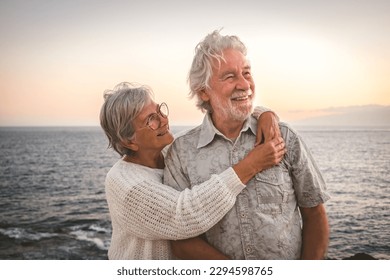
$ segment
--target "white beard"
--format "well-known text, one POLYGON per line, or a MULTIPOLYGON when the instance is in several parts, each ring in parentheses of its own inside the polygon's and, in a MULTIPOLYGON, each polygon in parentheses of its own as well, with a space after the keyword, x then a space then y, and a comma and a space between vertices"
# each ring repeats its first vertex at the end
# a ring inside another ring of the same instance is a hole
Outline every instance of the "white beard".
MULTIPOLYGON (((253 99, 250 99, 248 101, 243 104, 241 104, 241 106, 237 104, 235 105, 235 101, 230 100, 224 104, 221 103, 223 102, 216 102, 215 107, 213 111, 218 111, 218 112, 222 118, 226 120, 239 121, 245 121, 250 115, 253 110, 253 99)), ((242 92, 238 93, 233 93, 233 96, 243 96, 242 92)), ((247 95, 251 98, 252 94, 252 90, 249 90, 249 92, 245 94, 247 95)))

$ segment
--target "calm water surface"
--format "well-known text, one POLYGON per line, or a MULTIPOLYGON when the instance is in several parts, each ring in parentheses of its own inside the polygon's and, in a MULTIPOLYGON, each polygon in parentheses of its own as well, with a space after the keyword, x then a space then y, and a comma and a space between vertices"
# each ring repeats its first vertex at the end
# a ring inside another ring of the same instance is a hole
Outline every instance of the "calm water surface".
MULTIPOLYGON (((0 259, 106 259, 111 235, 111 225, 104 193, 104 178, 111 166, 118 160, 118 156, 106 148, 107 142, 100 128, 0 128, 0 213, 0 259)), ((390 129, 375 129, 359 128, 353 129, 297 128, 310 148, 326 180, 332 199, 326 204, 331 228, 331 235, 329 257, 339 259, 363 252, 382 259, 390 259, 390 175, 390 129)), ((175 127, 174 131, 182 128, 175 127)))

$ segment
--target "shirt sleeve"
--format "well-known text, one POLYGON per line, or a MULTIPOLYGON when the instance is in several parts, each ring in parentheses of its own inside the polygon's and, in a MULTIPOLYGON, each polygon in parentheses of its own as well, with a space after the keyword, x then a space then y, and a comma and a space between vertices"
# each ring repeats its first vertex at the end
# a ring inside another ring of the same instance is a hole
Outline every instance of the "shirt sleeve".
POLYGON ((153 179, 147 178, 138 172, 132 172, 133 176, 127 176, 119 171, 108 173, 106 180, 106 194, 112 219, 124 230, 140 238, 151 240, 162 239, 167 239, 171 240, 184 239, 196 236, 206 231, 214 225, 233 207, 237 195, 245 187, 231 167, 217 175, 213 175, 209 180, 190 189, 186 188, 182 191, 178 191, 153 179))
POLYGON ((291 166, 291 175, 299 207, 314 207, 325 202, 330 199, 330 197, 326 189, 326 185, 322 175, 309 149, 303 140, 296 132, 289 128, 287 138, 287 146, 288 156, 291 166))

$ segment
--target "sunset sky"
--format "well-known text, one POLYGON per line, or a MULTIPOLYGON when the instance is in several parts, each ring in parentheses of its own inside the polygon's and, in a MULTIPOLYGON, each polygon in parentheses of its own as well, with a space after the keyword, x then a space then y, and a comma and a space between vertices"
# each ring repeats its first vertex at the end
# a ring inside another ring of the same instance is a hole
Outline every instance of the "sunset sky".
POLYGON ((200 123, 203 116, 188 97, 187 76, 196 44, 213 30, 222 28, 222 34, 238 35, 248 48, 257 94, 256 103, 274 109, 286 122, 333 113, 329 108, 371 105, 390 106, 390 0, 360 0, 296 1, 288 0, 262 1, 254 0, 232 1, 150 1, 86 1, 0 0, 0 126, 48 126, 99 125, 98 114, 103 101, 103 91, 123 81, 143 83, 153 87, 157 102, 166 101, 170 108, 172 124, 190 125, 200 123))

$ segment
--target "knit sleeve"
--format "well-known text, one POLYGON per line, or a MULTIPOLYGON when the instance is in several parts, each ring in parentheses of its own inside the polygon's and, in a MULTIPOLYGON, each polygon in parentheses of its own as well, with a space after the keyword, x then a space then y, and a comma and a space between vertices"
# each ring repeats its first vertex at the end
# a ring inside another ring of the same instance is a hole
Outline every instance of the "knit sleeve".
POLYGON ((260 106, 256 106, 253 111, 252 114, 252 116, 258 120, 260 118, 262 114, 266 112, 270 112, 274 113, 275 116, 278 122, 280 121, 279 116, 273 111, 265 107, 260 106))
POLYGON ((124 230, 140 238, 152 240, 157 239, 167 239, 171 240, 184 239, 196 236, 206 231, 218 222, 233 206, 237 196, 245 186, 241 182, 233 169, 229 168, 220 174, 212 176, 209 180, 190 189, 178 191, 153 179, 147 178, 138 172, 132 172, 131 176, 118 171, 108 173, 106 180, 106 194, 112 219, 124 230))

